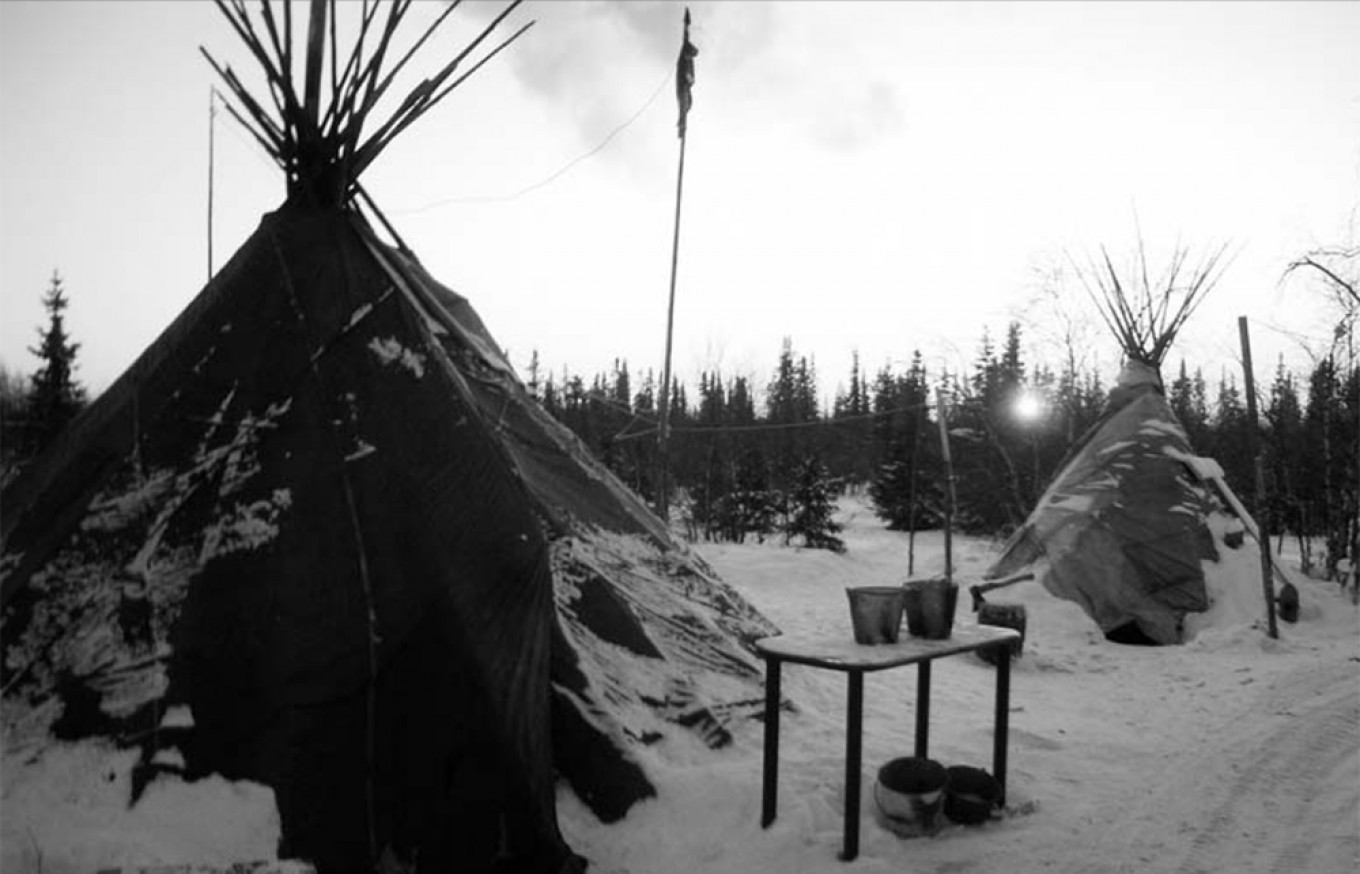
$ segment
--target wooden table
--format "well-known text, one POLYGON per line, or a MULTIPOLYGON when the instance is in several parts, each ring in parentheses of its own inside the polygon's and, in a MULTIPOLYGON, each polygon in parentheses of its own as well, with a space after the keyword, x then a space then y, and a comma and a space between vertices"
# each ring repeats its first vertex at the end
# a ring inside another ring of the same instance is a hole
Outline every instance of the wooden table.
POLYGON ((755 641, 755 648, 766 664, 762 814, 761 827, 768 827, 776 817, 781 673, 784 662, 848 673, 844 832, 842 860, 851 861, 857 857, 859 839, 863 682, 863 674, 917 663, 918 673, 915 736, 915 757, 928 757, 931 663, 936 659, 989 648, 996 648, 995 732, 993 750, 993 774, 1002 790, 997 804, 1004 804, 1009 704, 1010 643, 1021 638, 1015 629, 989 626, 956 626, 949 639, 933 640, 905 636, 895 644, 859 645, 848 636, 779 635, 755 641))

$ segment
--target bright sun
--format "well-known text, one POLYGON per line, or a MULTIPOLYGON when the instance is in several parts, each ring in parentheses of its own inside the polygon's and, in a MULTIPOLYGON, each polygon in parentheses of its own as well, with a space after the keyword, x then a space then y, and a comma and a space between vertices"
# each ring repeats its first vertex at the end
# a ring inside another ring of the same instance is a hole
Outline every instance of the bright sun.
POLYGON ((1028 392, 1024 392, 1017 396, 1013 405, 1015 415, 1023 422, 1032 422, 1037 420, 1042 416, 1044 406, 1042 400, 1038 395, 1028 392))

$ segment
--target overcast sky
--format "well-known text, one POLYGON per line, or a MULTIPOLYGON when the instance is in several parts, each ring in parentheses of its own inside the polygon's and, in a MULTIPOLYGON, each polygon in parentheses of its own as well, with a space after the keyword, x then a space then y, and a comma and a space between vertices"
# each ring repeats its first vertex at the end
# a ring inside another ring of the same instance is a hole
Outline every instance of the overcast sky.
MULTIPOLYGON (((1227 242, 1237 257, 1177 349, 1214 381, 1236 358, 1237 316, 1251 318, 1259 373, 1284 352, 1292 363, 1306 361, 1292 334, 1323 347, 1330 307, 1309 282, 1279 280, 1290 259, 1313 247, 1357 242, 1360 232, 1360 3, 690 2, 699 54, 687 150, 676 312, 676 375, 693 383, 701 367, 768 380, 783 336, 816 361, 825 393, 845 382, 853 349, 870 371, 922 349, 934 370, 967 366, 985 329, 1000 338, 1011 318, 1026 324, 1030 356, 1058 360, 1057 314, 1038 302, 1047 276, 1066 266, 1066 311, 1091 313, 1069 265, 1104 245, 1123 256, 1141 231, 1155 257, 1180 241, 1197 254, 1227 242)), ((527 2, 511 20, 538 24, 415 126, 364 177, 368 188, 433 274, 468 297, 522 372, 535 349, 546 367, 591 376, 622 356, 635 373, 662 363, 678 151, 673 75, 684 5, 667 2, 527 2)), ((103 390, 200 290, 206 279, 210 69, 197 46, 246 69, 247 57, 210 2, 6 2, 0 11, 0 361, 12 371, 31 372, 42 295, 55 268, 65 281, 84 383, 103 390)), ((216 125, 214 252, 218 268, 283 198, 282 175, 232 120, 220 113, 216 125)), ((452 54, 496 6, 468 3, 424 51, 431 63, 452 54)), ((1090 331, 1086 355, 1109 372, 1119 363, 1113 339, 1090 331)), ((429 19, 441 4, 416 3, 414 18, 429 19)))

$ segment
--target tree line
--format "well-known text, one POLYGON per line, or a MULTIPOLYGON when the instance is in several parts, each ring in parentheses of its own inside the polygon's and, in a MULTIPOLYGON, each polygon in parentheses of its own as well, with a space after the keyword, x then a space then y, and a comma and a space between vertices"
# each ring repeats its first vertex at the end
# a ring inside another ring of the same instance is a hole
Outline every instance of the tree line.
MULTIPOLYGON (((1099 418, 1109 393, 1099 374, 1070 363, 1059 370, 1025 361, 1023 327, 1013 321, 999 344, 984 330, 975 358, 965 372, 930 372, 918 350, 904 367, 885 365, 870 374, 856 356, 829 409, 822 409, 816 363, 786 339, 767 381, 704 370, 695 389, 673 380, 671 387, 670 479, 676 488, 678 514, 693 539, 738 541, 798 531, 810 545, 816 540, 790 521, 805 495, 824 505, 823 494, 862 489, 890 529, 938 528, 945 515, 945 480, 937 406, 944 401, 956 486, 956 527, 971 533, 1004 537, 1025 519, 1075 443, 1099 418)), ((1360 371, 1353 358, 1332 354, 1319 357, 1308 374, 1295 375, 1278 362, 1272 379, 1258 379, 1259 421, 1272 531, 1299 538, 1305 561, 1335 563, 1355 537, 1360 454, 1360 371), (1317 537, 1326 545, 1322 556, 1312 554, 1317 537)), ((545 409, 574 431, 615 473, 651 502, 655 497, 657 380, 650 369, 637 378, 624 360, 588 379, 568 372, 544 377, 535 354, 529 369, 528 387, 545 409)), ((1237 375, 1224 372, 1213 383, 1183 360, 1164 378, 1167 397, 1197 453, 1218 460, 1228 482, 1257 516, 1245 394, 1237 375)))
MULTIPOLYGON (((986 330, 966 372, 930 372, 918 350, 903 369, 886 364, 870 375, 856 356, 829 409, 822 409, 816 363, 786 338, 767 382, 705 370, 693 390, 676 379, 671 384, 669 470, 680 518, 692 540, 735 541, 781 536, 813 547, 841 549, 832 510, 837 492, 863 490, 888 527, 899 530, 937 528, 944 518, 946 489, 938 410, 945 406, 958 503, 953 524, 969 533, 1004 536, 1024 521, 1071 448, 1100 415, 1108 393, 1098 373, 1082 369, 1071 355, 1061 370, 1024 361, 1022 327, 1012 321, 999 347, 986 330)), ((1296 375, 1279 363, 1268 386, 1258 391, 1264 474, 1271 531, 1298 538, 1305 565, 1334 573, 1337 561, 1354 549, 1360 493, 1360 372, 1356 356, 1337 347, 1316 359, 1310 373, 1296 375)), ((620 478, 650 502, 656 500, 658 380, 649 369, 636 381, 625 360, 588 380, 571 372, 545 376, 534 353, 526 385, 536 401, 571 430, 620 478)), ((0 369, 0 480, 5 481, 50 443, 86 404, 86 392, 75 377, 78 347, 65 328, 66 292, 56 273, 42 301, 48 317, 31 352, 41 364, 27 379, 0 369)), ((1164 377, 1168 399, 1197 453, 1217 460, 1249 510, 1257 514, 1246 402, 1235 375, 1224 373, 1213 386, 1182 360, 1173 378, 1164 377)))

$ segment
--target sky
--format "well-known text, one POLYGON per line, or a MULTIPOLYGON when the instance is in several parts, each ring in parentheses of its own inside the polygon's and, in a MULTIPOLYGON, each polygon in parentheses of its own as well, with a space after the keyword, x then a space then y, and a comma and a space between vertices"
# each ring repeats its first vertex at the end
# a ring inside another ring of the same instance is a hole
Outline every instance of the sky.
MULTIPOLYGON (((1257 375, 1265 380, 1279 357, 1300 370, 1327 344, 1335 310, 1316 282, 1282 275, 1291 260, 1312 249, 1360 242, 1360 2, 695 2, 691 38, 699 49, 687 140, 676 283, 674 373, 693 386, 701 369, 768 381, 784 338, 816 364, 824 396, 847 382, 853 352, 867 370, 904 367, 918 348, 933 372, 968 368, 985 332, 999 341, 1012 319, 1021 322, 1028 360, 1058 363, 1069 356, 1112 375, 1119 363, 1118 345, 1098 323, 1075 271, 1105 245, 1120 264, 1143 238, 1155 270, 1179 244, 1195 258, 1226 244, 1233 261, 1184 332, 1169 362, 1202 367, 1211 383, 1239 368, 1238 316, 1249 317, 1257 375)), ((658 2, 527 2, 507 21, 536 25, 409 130, 364 175, 365 186, 432 273, 469 298, 522 374, 535 350, 544 370, 592 376, 624 358, 633 373, 662 368, 680 149, 673 78, 684 5, 658 2)), ((210 2, 6 2, 0 5, 0 360, 10 372, 31 373, 45 290, 58 270, 70 300, 67 327, 80 344, 78 377, 95 393, 107 387, 200 291, 208 276, 208 141, 213 143, 212 259, 218 269, 283 197, 282 174, 227 114, 208 115, 214 75, 198 46, 245 72, 254 67, 210 2)), ((456 52, 501 4, 465 4, 422 52, 427 69, 456 52)), ((417 2, 412 19, 431 20, 443 4, 417 2)), ((341 3, 343 21, 354 19, 358 4, 341 3)))

